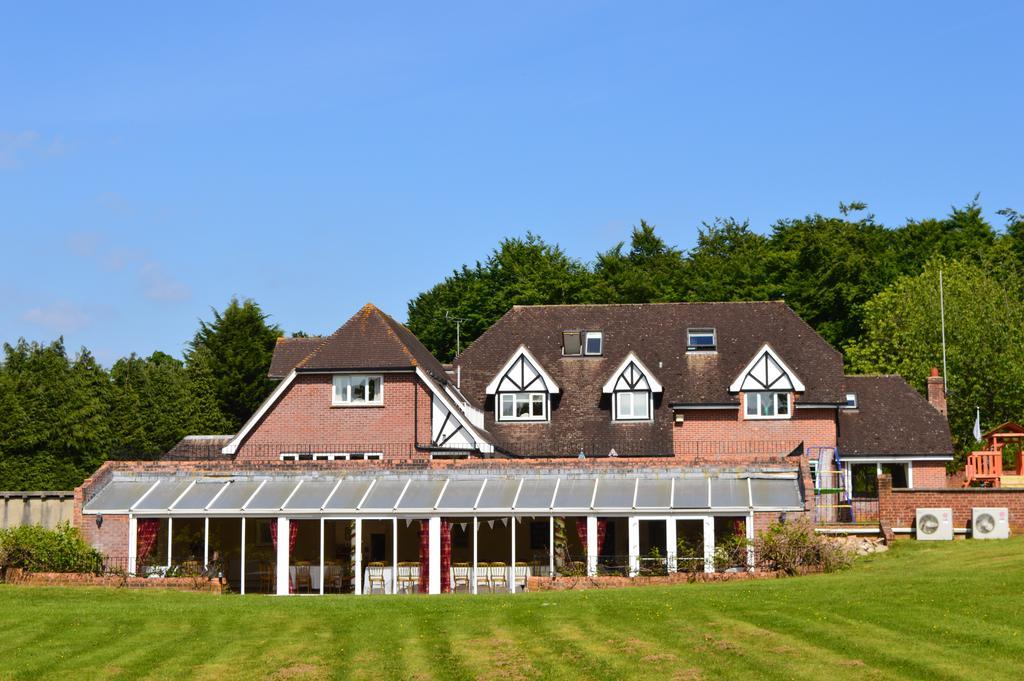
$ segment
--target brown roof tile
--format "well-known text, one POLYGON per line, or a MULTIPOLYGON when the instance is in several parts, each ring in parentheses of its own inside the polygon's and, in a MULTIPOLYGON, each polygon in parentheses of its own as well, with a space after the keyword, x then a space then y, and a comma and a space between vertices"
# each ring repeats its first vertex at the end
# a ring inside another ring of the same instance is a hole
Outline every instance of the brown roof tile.
POLYGON ((279 337, 273 354, 268 376, 273 379, 284 379, 297 364, 319 346, 323 339, 322 337, 309 337, 291 338, 279 337))
POLYGON ((839 452, 841 457, 892 456, 950 456, 953 452, 948 422, 926 399, 898 375, 877 376, 846 376, 846 391, 857 394, 858 409, 841 409, 839 416, 839 452))

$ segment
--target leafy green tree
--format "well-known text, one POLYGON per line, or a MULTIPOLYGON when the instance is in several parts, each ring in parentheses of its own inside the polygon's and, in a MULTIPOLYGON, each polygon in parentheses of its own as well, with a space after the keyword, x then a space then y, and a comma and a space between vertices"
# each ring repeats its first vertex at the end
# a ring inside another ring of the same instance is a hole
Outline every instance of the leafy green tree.
POLYGON ((687 255, 685 265, 685 283, 681 300, 700 302, 779 299, 782 295, 778 284, 771 275, 777 269, 773 262, 776 257, 767 238, 752 231, 747 222, 719 218, 711 223, 704 223, 699 230, 697 244, 687 255))
POLYGON ((186 360, 191 362, 199 351, 207 360, 218 407, 234 428, 240 427, 272 390, 273 384, 267 376, 276 340, 282 333, 279 326, 267 324, 268 315, 264 314, 258 304, 249 299, 243 301, 233 298, 223 312, 213 309, 213 322, 200 321, 200 327, 190 344, 186 360))
POLYGON ((679 300, 685 287, 686 275, 682 251, 668 245, 655 232, 654 226, 641 219, 639 228, 634 226, 631 237, 631 246, 629 252, 623 252, 625 245, 622 241, 606 252, 598 254, 594 267, 594 282, 590 296, 595 302, 612 303, 670 302, 679 300))
POLYGON ((485 262, 456 270, 442 282, 414 298, 408 305, 408 326, 439 359, 446 362, 456 354, 457 319, 461 335, 461 347, 465 347, 514 305, 555 304, 586 302, 592 274, 585 265, 566 255, 562 249, 548 244, 535 235, 528 233, 525 239, 513 238, 502 240, 485 262))
POLYGON ((1000 280, 978 265, 937 257, 928 262, 922 273, 900 278, 865 305, 865 328, 863 337, 848 346, 847 355, 853 370, 865 373, 896 373, 902 375, 922 393, 926 390, 925 379, 931 367, 942 365, 939 288, 939 270, 943 271, 947 335, 949 420, 955 443, 963 451, 974 444, 971 432, 977 406, 981 409, 983 429, 1007 420, 1021 420, 1024 416, 1024 344, 1020 339, 1020 331, 1024 326, 1024 301, 1000 280))

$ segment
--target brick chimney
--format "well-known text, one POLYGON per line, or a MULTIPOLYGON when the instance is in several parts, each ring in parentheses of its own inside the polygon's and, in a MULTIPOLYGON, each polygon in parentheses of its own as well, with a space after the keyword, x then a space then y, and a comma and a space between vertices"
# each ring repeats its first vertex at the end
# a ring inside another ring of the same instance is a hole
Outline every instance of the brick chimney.
POLYGON ((930 404, 944 416, 947 416, 947 406, 944 381, 938 369, 934 367, 931 370, 931 374, 927 379, 927 397, 930 404))

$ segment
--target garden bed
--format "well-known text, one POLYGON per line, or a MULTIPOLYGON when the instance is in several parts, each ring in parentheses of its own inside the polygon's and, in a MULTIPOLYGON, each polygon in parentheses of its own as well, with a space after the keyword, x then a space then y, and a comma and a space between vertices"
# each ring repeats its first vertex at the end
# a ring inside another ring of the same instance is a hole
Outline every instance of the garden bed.
POLYGON ((182 591, 198 591, 219 593, 223 591, 223 585, 217 580, 195 577, 164 577, 158 578, 136 577, 110 574, 100 575, 85 573, 29 572, 19 568, 9 568, 3 578, 7 583, 34 586, 52 586, 71 587, 82 586, 139 589, 162 589, 182 591))

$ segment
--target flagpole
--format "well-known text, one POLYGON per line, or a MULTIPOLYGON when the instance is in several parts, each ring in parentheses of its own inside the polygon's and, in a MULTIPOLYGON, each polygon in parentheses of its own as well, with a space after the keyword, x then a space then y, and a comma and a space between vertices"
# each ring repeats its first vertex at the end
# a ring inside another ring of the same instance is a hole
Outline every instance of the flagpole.
POLYGON ((946 341, 944 314, 944 297, 943 272, 940 268, 939 278, 940 288, 940 315, 942 343, 943 379, 944 396, 948 398, 948 373, 947 364, 946 341))

